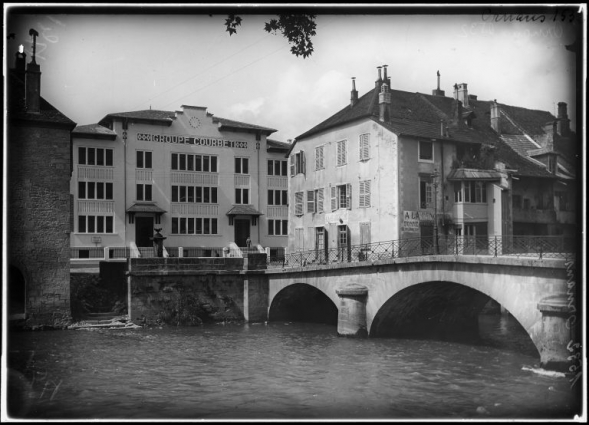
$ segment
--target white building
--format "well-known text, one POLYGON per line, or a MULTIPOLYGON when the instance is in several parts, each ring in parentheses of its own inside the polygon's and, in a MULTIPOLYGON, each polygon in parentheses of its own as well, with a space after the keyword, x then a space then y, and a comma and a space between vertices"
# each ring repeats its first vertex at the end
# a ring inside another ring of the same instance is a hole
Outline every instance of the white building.
POLYGON ((203 107, 185 106, 177 112, 150 110, 107 114, 98 124, 79 126, 73 131, 72 218, 71 248, 83 258, 95 247, 126 247, 127 251, 111 249, 110 257, 120 257, 136 251, 135 247, 151 247, 155 229, 159 229, 166 238, 164 245, 170 255, 222 255, 221 249, 234 244, 244 247, 249 236, 252 246, 279 248, 287 245, 288 213, 286 144, 268 139, 275 129, 215 117, 203 107))

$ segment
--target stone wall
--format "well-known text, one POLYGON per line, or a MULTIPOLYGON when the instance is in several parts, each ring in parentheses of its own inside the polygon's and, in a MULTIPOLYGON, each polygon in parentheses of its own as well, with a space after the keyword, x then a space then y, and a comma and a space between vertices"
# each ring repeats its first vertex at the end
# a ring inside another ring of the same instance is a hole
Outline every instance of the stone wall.
POLYGON ((26 326, 40 326, 64 327, 71 320, 70 307, 69 242, 70 220, 70 199, 69 192, 70 170, 70 130, 44 127, 27 127, 11 126, 8 135, 8 199, 8 263, 19 270, 25 283, 25 299, 23 303, 27 319, 26 326))

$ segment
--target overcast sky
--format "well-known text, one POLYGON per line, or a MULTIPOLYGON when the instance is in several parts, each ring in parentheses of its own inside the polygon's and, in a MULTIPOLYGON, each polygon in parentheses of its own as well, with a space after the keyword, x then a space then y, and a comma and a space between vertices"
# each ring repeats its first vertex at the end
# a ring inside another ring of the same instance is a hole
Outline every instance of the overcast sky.
MULTIPOLYGON (((452 97, 454 83, 467 83, 469 92, 482 100, 496 99, 501 103, 555 112, 557 103, 563 101, 569 105, 569 117, 575 121, 575 55, 564 48, 576 40, 571 24, 545 16, 544 22, 509 22, 475 10, 469 15, 453 15, 453 9, 438 9, 449 14, 427 15, 423 14, 389 15, 360 14, 355 8, 350 15, 318 14, 313 55, 305 59, 293 55, 285 37, 266 33, 262 27, 273 15, 243 15, 243 21, 236 34, 229 36, 224 27, 225 14, 174 14, 140 15, 141 8, 124 10, 130 14, 118 15, 45 13, 18 18, 5 15, 5 66, 14 67, 14 55, 19 44, 24 45, 28 63, 32 53, 32 37, 28 35, 30 27, 38 30, 37 59, 42 71, 42 96, 79 125, 95 123, 109 113, 151 109, 175 111, 183 105, 205 106, 213 115, 278 129, 269 137, 282 141, 293 139, 349 104, 352 77, 361 96, 374 87, 378 66, 386 63, 393 89, 430 94, 437 84, 436 71, 441 72, 441 88, 452 97)), ((183 8, 170 8, 170 12, 184 12, 183 8)), ((407 13, 391 7, 390 13, 407 13)))

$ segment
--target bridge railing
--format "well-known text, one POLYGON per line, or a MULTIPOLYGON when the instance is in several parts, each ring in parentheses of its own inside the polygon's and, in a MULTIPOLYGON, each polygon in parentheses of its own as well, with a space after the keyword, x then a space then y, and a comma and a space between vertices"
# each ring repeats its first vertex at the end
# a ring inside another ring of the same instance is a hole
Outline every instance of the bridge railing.
POLYGON ((575 250, 575 238, 558 236, 450 236, 440 236, 436 239, 431 237, 404 239, 358 245, 346 245, 339 248, 302 251, 286 254, 278 258, 268 258, 268 268, 300 267, 338 263, 344 263, 374 261, 406 257, 435 255, 511 256, 537 258, 571 258, 575 250))

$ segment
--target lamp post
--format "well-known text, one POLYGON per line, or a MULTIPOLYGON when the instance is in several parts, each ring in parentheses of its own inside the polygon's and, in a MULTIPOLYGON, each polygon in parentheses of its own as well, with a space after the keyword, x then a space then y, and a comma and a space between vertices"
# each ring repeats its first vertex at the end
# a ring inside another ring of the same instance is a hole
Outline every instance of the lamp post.
POLYGON ((432 184, 434 189, 433 198, 434 196, 434 216, 433 221, 434 243, 434 252, 436 255, 439 253, 438 240, 438 235, 437 212, 437 192, 438 182, 437 180, 439 176, 437 169, 434 169, 434 174, 433 172, 431 176, 432 180, 432 184))

